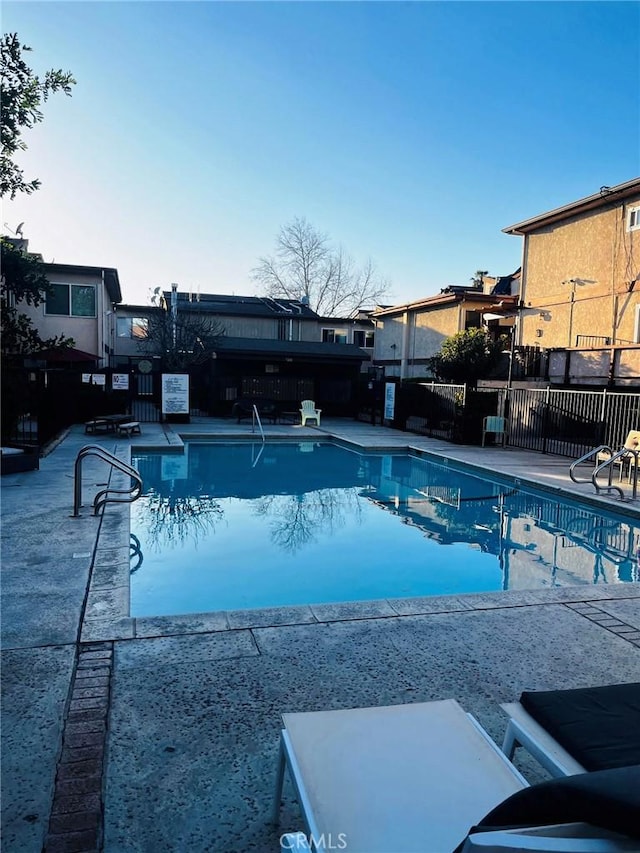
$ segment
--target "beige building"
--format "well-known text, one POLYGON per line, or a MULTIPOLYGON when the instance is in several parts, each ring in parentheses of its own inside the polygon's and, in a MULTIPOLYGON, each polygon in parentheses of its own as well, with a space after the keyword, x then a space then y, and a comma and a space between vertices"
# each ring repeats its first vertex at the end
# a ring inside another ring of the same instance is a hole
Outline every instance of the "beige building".
POLYGON ((376 330, 374 346, 374 364, 384 368, 386 377, 415 378, 428 378, 427 360, 439 352, 445 339, 469 328, 486 326, 494 337, 511 334, 518 301, 517 294, 510 293, 518 287, 518 273, 498 279, 501 285, 496 285, 494 278, 490 282, 493 293, 487 293, 476 288, 451 286, 444 289, 440 294, 410 303, 376 310, 372 315, 376 323, 376 330))
POLYGON ((522 307, 516 343, 526 345, 538 345, 545 348, 590 348, 632 345, 640 342, 640 177, 612 187, 603 187, 595 194, 503 229, 508 234, 524 237, 521 291, 522 307))
POLYGON ((74 339, 75 349, 96 357, 98 367, 107 366, 115 345, 115 307, 122 299, 117 268, 112 268, 55 263, 44 263, 44 270, 52 288, 51 292, 39 306, 29 305, 24 302, 19 303, 19 311, 30 317, 43 339, 63 335, 74 339))

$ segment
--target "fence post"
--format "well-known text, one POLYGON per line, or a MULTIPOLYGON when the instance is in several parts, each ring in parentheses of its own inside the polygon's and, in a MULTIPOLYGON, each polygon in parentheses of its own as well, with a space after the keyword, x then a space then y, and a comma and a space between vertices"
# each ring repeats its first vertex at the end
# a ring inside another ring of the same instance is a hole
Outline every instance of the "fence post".
POLYGON ((605 437, 605 432, 607 424, 606 419, 607 390, 608 389, 604 387, 603 392, 601 408, 600 416, 600 420, 603 426, 602 434, 601 432, 600 437, 600 443, 608 443, 608 442, 605 437))
POLYGON ((542 453, 546 453, 547 451, 548 416, 550 401, 550 385, 545 390, 545 394, 544 409, 542 429, 543 436, 542 449, 542 453))

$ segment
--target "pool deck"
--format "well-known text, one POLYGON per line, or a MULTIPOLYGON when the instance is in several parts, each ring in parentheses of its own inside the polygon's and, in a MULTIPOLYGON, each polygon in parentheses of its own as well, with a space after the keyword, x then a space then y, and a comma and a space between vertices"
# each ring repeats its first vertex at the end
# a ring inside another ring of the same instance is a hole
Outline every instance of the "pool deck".
MULTIPOLYGON (((4 849, 29 853, 104 850, 110 853, 277 851, 279 832, 267 824, 274 779, 281 713, 456 698, 499 743, 506 724, 498 703, 515 700, 523 689, 556 689, 640 680, 640 583, 341 604, 135 620, 128 616, 128 506, 108 506, 103 518, 95 518, 86 506, 79 518, 72 518, 74 458, 82 445, 99 444, 127 459, 130 446, 181 449, 181 436, 258 438, 247 425, 226 420, 199 418, 186 425, 143 424, 141 437, 87 436, 78 425, 41 461, 40 470, 2 477, 2 836, 4 849)), ((511 448, 463 446, 351 421, 323 419, 321 428, 265 424, 267 440, 319 438, 329 435, 365 448, 417 450, 574 497, 640 518, 640 502, 595 496, 591 485, 575 485, 568 476, 569 460, 511 448)), ((87 504, 110 475, 103 462, 87 459, 82 488, 87 504)), ((303 828, 291 788, 286 786, 281 830, 303 828)), ((536 766, 521 757, 518 764, 532 781, 539 777, 536 766)))

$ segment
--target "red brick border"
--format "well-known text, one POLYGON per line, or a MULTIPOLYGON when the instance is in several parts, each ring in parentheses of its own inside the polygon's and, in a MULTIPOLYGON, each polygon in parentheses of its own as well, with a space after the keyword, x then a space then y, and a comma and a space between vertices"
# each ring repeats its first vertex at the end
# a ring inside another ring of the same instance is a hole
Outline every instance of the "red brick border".
POLYGON ((72 683, 63 735, 62 750, 57 769, 53 802, 47 835, 44 846, 44 853, 96 853, 102 849, 103 815, 103 777, 108 714, 113 664, 113 642, 81 644, 72 683))

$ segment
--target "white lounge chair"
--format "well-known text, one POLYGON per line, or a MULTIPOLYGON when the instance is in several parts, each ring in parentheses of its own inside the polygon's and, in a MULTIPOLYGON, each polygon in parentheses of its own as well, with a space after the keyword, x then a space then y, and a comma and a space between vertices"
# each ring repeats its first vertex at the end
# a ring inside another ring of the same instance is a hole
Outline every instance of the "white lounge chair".
MULTIPOLYGON (((463 841, 470 827, 511 794, 528 784, 483 730, 453 699, 433 702, 284 715, 272 822, 278 823, 284 771, 287 767, 298 795, 311 850, 322 849, 319 839, 331 837, 333 844, 346 843, 349 853, 387 853, 421 849, 425 851, 451 851, 463 841)), ((298 834, 296 844, 304 842, 298 834)))
POLYGON ((321 409, 316 409, 314 400, 302 400, 300 411, 301 417, 301 425, 305 426, 307 419, 315 419, 318 427, 320 424, 321 409))
POLYGON ((639 841, 584 823, 569 823, 485 832, 470 833, 459 853, 538 853, 638 853, 639 841))
POLYGON ((280 837, 281 851, 316 853, 329 849, 344 849, 354 853, 454 853, 515 853, 519 851, 555 851, 559 853, 629 853, 640 850, 640 765, 556 779, 531 788, 479 725, 452 700, 425 703, 284 715, 273 817, 277 825, 285 768, 289 769, 306 825, 306 832, 286 833, 280 837))
MULTIPOLYGON (((638 841, 583 823, 571 823, 485 832, 473 832, 468 835, 459 853, 552 853, 638 853, 638 841)), ((307 837, 303 832, 283 834, 280 839, 281 853, 312 853, 312 848, 307 837)), ((348 846, 343 848, 348 851, 348 846)), ((431 850, 425 847, 425 851, 431 850)))

